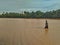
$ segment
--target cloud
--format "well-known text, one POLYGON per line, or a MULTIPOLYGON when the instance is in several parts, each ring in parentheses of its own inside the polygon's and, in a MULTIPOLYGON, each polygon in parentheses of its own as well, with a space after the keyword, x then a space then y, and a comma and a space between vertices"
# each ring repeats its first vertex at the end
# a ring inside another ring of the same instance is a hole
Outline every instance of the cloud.
POLYGON ((40 0, 43 1, 53 1, 51 0, 40 0))
POLYGON ((34 11, 39 10, 43 11, 41 10, 45 11, 49 10, 58 9, 60 8, 60 0, 0 0, 0 11, 18 11, 23 10, 21 11, 26 10, 36 10, 34 11))

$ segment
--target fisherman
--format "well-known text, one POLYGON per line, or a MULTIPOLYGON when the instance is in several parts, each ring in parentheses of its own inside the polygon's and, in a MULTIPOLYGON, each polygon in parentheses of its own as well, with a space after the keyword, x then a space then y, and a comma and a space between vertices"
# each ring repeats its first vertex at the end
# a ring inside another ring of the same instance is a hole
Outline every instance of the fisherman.
POLYGON ((45 28, 46 29, 48 29, 48 23, 46 19, 45 28))

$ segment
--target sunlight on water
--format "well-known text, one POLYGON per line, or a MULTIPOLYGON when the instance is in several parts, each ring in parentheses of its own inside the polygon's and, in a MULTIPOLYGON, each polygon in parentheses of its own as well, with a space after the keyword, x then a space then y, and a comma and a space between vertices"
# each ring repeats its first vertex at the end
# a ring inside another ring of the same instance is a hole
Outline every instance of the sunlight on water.
POLYGON ((0 21, 0 45, 60 45, 60 20, 51 19, 47 19, 49 28, 48 29, 44 29, 45 23, 45 19, 17 19, 9 18, 11 19, 7 18, 1 18, 0 21))

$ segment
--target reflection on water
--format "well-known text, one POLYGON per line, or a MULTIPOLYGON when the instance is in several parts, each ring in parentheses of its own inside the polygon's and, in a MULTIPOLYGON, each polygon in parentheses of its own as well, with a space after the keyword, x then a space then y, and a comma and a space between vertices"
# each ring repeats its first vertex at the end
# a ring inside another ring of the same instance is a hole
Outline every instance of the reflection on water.
POLYGON ((5 19, 1 18, 0 21, 0 45, 60 45, 60 20, 56 20, 50 19, 52 20, 48 19, 47 18, 48 22, 49 29, 44 29, 45 21, 45 19, 14 19, 10 18, 12 19, 4 18, 5 19))
POLYGON ((45 33, 47 36, 48 32, 48 29, 45 29, 45 33))

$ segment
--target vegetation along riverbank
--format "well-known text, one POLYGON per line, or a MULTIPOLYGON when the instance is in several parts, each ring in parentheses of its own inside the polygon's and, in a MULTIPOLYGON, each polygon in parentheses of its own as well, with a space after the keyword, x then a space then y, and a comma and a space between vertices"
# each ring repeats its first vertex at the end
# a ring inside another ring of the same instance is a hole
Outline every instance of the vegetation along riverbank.
POLYGON ((60 16, 60 9, 51 11, 43 12, 39 10, 40 11, 34 11, 36 12, 32 11, 32 12, 25 11, 22 13, 9 12, 2 12, 4 13, 0 14, 0 18, 38 18, 36 19, 43 18, 50 18, 54 19, 58 18, 59 20, 60 16))

